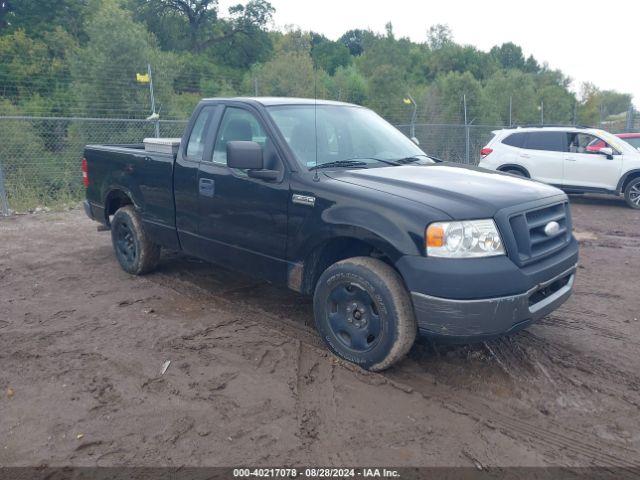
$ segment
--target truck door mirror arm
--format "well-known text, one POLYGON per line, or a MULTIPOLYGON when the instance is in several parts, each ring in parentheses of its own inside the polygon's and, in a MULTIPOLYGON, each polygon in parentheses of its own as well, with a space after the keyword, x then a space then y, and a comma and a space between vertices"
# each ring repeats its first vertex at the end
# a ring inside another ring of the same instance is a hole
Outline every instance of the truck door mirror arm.
POLYGON ((274 181, 278 179, 281 173, 277 170, 259 169, 261 170, 248 170, 247 174, 249 177, 263 180, 268 181, 274 181))

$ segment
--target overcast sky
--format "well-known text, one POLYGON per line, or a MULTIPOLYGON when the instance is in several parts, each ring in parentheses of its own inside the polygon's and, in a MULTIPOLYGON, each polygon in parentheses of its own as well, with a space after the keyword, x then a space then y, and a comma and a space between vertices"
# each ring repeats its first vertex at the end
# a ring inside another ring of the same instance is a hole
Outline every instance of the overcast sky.
MULTIPOLYGON (((485 51, 497 44, 512 41, 522 47, 526 55, 532 54, 540 63, 547 62, 550 67, 560 69, 574 80, 573 89, 578 92, 582 81, 592 82, 602 89, 612 89, 633 94, 636 107, 640 108, 640 59, 638 47, 640 43, 640 0, 611 0, 603 2, 568 0, 477 0, 473 1, 445 0, 428 1, 387 0, 270 0, 276 11, 274 22, 277 29, 291 24, 321 33, 334 40, 351 28, 366 28, 383 33, 385 24, 391 20, 396 36, 406 36, 417 42, 424 42, 429 26, 439 23, 450 25, 456 42, 473 45, 485 51)), ((239 0, 221 0, 220 5, 225 9, 239 0)))

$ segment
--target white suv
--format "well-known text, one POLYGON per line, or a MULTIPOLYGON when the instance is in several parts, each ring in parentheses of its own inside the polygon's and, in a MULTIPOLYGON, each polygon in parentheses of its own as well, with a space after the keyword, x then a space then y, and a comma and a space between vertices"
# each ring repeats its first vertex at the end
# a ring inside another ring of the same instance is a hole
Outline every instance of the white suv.
POLYGON ((479 165, 484 168, 501 171, 537 180, 557 186, 570 193, 607 193, 619 195, 623 194, 628 205, 633 208, 640 209, 640 151, 621 139, 607 132, 598 129, 574 127, 519 127, 494 131, 494 137, 481 151, 482 158, 479 165), (596 150, 592 145, 601 145, 603 141, 605 146, 596 150))

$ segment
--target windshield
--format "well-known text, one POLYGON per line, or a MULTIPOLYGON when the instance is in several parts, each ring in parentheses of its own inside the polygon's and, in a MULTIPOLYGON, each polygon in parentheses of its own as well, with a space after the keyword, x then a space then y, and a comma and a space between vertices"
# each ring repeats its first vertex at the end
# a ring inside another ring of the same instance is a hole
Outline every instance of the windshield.
POLYGON ((636 148, 640 148, 640 137, 627 137, 622 140, 624 140, 631 145, 636 148))
POLYGON ((595 130, 596 134, 609 145, 611 146, 620 152, 624 151, 624 148, 622 144, 623 141, 619 138, 608 132, 601 130, 595 130))
POLYGON ((316 142, 314 125, 317 125, 317 167, 363 167, 397 165, 409 163, 418 164, 434 163, 410 140, 394 127, 370 110, 355 106, 311 105, 268 106, 268 111, 300 163, 310 169, 316 167, 316 142))

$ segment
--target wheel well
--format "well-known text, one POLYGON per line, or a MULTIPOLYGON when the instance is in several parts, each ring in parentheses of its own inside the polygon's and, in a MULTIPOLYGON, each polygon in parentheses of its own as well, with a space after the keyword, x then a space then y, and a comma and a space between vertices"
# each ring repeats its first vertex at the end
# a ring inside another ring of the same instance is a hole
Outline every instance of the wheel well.
POLYGON ((625 179, 621 187, 620 192, 624 193, 625 190, 628 184, 633 180, 640 177, 640 171, 636 171, 629 174, 625 179))
POLYGON ((133 204, 131 199, 128 194, 127 194, 121 190, 112 190, 108 195, 105 201, 105 220, 109 226, 109 218, 120 208, 124 206, 133 204))
POLYGON ((521 172, 528 178, 530 178, 530 175, 528 171, 523 167, 518 165, 513 165, 509 164, 507 165, 503 165, 498 168, 499 171, 503 172, 507 170, 517 170, 521 172))
POLYGON ((303 273, 300 288, 301 293, 308 294, 312 294, 315 288, 316 283, 321 275, 328 267, 341 260, 358 256, 368 256, 381 259, 393 267, 393 264, 389 257, 372 245, 362 240, 348 237, 339 237, 330 240, 315 248, 307 257, 304 262, 303 273))

